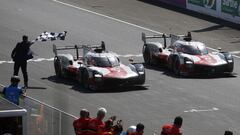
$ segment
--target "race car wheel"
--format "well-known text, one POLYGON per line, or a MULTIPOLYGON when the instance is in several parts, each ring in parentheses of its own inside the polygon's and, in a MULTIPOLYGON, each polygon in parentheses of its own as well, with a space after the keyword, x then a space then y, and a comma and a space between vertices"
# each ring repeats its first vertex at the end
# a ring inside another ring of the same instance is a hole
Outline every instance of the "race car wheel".
POLYGON ((178 58, 177 57, 174 61, 173 66, 172 64, 173 68, 172 66, 173 71, 176 76, 180 76, 180 62, 178 58))
POLYGON ((151 53, 149 47, 145 46, 143 53, 143 57, 145 62, 147 65, 151 65, 152 63, 152 58, 151 53))
POLYGON ((55 73, 57 77, 62 77, 62 73, 61 60, 57 57, 55 57, 54 63, 55 73))
POLYGON ((84 88, 87 89, 89 88, 89 76, 87 71, 83 71, 83 77, 82 75, 83 79, 82 77, 82 83, 84 88))

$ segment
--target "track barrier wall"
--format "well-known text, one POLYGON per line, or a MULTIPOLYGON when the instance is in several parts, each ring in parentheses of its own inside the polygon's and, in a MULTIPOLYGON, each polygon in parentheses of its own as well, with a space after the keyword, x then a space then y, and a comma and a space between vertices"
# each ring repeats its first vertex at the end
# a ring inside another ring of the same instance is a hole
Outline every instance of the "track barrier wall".
POLYGON ((183 8, 200 13, 208 15, 228 21, 238 24, 240 24, 240 0, 157 0, 159 1, 176 6, 182 8, 183 8))

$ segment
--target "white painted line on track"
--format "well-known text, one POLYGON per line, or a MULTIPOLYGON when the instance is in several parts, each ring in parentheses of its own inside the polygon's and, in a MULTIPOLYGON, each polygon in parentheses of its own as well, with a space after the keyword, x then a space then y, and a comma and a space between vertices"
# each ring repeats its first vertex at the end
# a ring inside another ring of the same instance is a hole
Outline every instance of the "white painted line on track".
MULTIPOLYGON (((43 105, 53 109, 60 112, 72 117, 77 119, 78 117, 66 112, 59 109, 48 104, 38 100, 32 97, 28 96, 25 97, 28 98, 43 105)), ((1 88, 2 87, 6 87, 4 85, 0 83, 1 88)))
MULTIPOLYGON (((53 58, 39 58, 37 59, 31 59, 27 61, 30 62, 37 62, 48 61, 52 61, 55 59, 53 58)), ((121 55, 115 54, 119 57, 127 58, 130 57, 142 57, 142 54, 131 54, 121 55)), ((15 62, 12 61, 0 61, 0 64, 2 64, 6 63, 11 64, 15 62)))
POLYGON ((240 54, 240 51, 232 51, 229 53, 234 54, 240 54))
POLYGON ((188 113, 186 112, 207 112, 218 111, 219 109, 215 107, 214 107, 210 109, 200 110, 196 109, 192 109, 184 111, 184 112, 188 113))
POLYGON ((78 9, 89 13, 104 17, 118 22, 130 25, 131 26, 132 26, 142 29, 153 32, 158 34, 162 34, 162 33, 151 29, 147 28, 131 23, 125 21, 112 17, 102 14, 86 9, 76 6, 63 2, 56 0, 51 0, 58 3, 64 5, 78 9))
MULTIPOLYGON (((63 2, 56 0, 51 0, 54 2, 67 6, 81 10, 89 13, 104 17, 115 21, 129 25, 135 27, 148 31, 158 34, 162 34, 164 33, 154 30, 141 26, 140 26, 136 24, 130 23, 126 21, 125 21, 112 17, 99 13, 86 9, 76 6, 63 2)), ((209 49, 215 51, 216 51, 218 50, 213 48, 207 47, 209 49)), ((234 55, 233 56, 240 59, 240 56, 234 55)))

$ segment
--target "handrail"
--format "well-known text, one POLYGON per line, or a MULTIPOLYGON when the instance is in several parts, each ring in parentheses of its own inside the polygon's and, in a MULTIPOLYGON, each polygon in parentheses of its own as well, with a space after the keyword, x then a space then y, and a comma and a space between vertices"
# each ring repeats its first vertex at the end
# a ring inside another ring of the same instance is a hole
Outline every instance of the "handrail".
MULTIPOLYGON (((60 112, 73 118, 77 119, 78 117, 75 116, 69 113, 63 111, 57 108, 47 104, 32 97, 26 95, 25 97, 24 95, 24 97, 36 102, 48 107, 52 109, 60 112)), ((4 85, 0 84, 1 87, 6 87, 4 85)))

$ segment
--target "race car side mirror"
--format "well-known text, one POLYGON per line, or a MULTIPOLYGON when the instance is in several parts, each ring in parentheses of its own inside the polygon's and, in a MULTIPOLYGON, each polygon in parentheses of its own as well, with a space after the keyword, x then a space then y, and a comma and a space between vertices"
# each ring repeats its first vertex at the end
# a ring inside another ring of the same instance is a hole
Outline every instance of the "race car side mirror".
POLYGON ((171 48, 167 49, 171 52, 173 52, 173 49, 171 48))
POLYGON ((134 60, 131 58, 129 58, 129 62, 133 62, 134 60))
POLYGON ((216 49, 220 52, 223 50, 221 49, 223 48, 219 47, 216 49))

